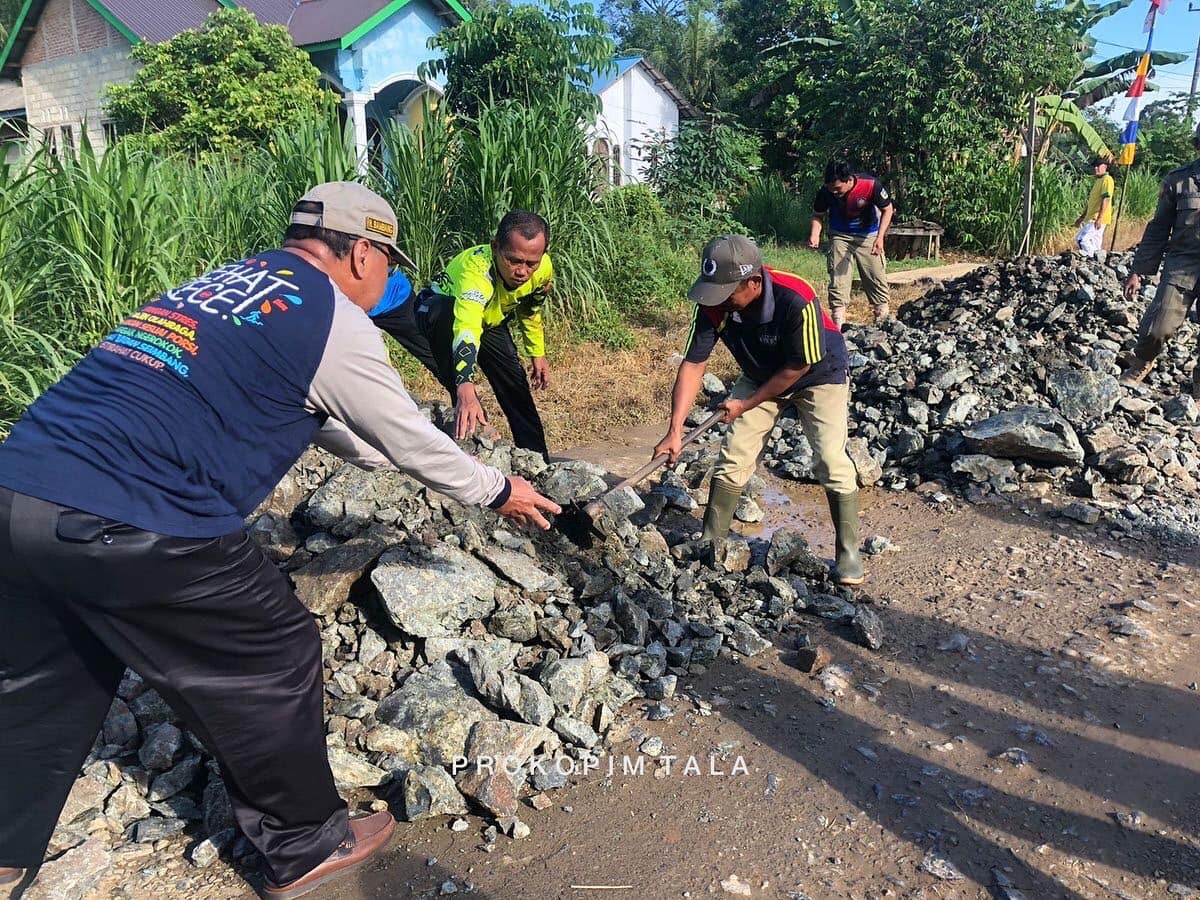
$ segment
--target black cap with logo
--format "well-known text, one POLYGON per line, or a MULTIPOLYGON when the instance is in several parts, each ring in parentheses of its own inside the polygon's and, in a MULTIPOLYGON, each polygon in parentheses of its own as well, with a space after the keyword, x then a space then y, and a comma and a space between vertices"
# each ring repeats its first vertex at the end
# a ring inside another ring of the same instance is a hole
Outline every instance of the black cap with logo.
POLYGON ((702 306, 716 306, 726 301, 740 282, 760 272, 763 265, 761 253, 753 241, 741 235, 726 235, 714 239, 705 246, 702 254, 701 275, 694 283, 688 293, 689 299, 702 306))

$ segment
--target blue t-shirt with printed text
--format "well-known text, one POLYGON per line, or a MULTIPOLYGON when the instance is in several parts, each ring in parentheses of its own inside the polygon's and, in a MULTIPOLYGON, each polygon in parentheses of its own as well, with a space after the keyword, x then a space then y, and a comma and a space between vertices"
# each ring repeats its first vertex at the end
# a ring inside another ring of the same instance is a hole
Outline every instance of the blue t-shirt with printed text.
POLYGON ((333 318, 334 294, 330 278, 292 252, 271 251, 226 266, 167 292, 121 321, 80 363, 32 405, 0 448, 0 486, 160 533, 183 537, 214 537, 234 531, 307 447, 322 424, 322 417, 306 409, 306 396, 323 355, 333 318))

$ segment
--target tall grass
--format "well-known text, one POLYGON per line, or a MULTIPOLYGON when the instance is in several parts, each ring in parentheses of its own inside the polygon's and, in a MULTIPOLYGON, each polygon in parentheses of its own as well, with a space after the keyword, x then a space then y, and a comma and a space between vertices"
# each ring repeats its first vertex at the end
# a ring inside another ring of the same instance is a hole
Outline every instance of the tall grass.
POLYGON ((777 173, 769 173, 752 181, 735 205, 733 211, 736 218, 756 236, 782 243, 806 243, 811 229, 812 200, 820 181, 816 178, 803 179, 797 186, 788 185, 777 173))
POLYGON ((1122 217, 1145 218, 1152 216, 1156 208, 1161 185, 1161 181, 1153 172, 1132 167, 1124 174, 1124 183, 1118 182, 1116 189, 1117 196, 1114 200, 1114 204, 1118 203, 1124 191, 1124 206, 1122 212, 1122 217))
MULTIPOLYGON (((125 314, 164 290, 227 261, 278 244, 293 202, 316 183, 360 178, 352 141, 332 110, 324 110, 243 157, 164 158, 119 144, 100 157, 84 138, 78 153, 55 156, 40 148, 15 167, 0 166, 0 436, 32 400, 93 345, 125 314)), ((616 344, 623 341, 608 297, 624 287, 619 281, 603 283, 596 273, 613 272, 610 231, 593 198, 597 175, 584 151, 583 130, 562 109, 563 98, 551 96, 535 107, 506 104, 485 110, 477 120, 450 122, 432 111, 419 135, 395 126, 384 134, 384 165, 366 178, 392 202, 399 216, 401 246, 417 260, 416 282, 426 282, 462 247, 490 240, 500 216, 514 206, 538 211, 550 220, 556 281, 550 312, 586 332, 600 323, 616 344)))

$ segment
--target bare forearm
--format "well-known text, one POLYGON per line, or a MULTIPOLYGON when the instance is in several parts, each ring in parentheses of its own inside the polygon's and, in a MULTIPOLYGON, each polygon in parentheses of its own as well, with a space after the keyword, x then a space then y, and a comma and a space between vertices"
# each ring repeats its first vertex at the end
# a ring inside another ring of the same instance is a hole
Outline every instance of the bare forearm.
POLYGON ((892 221, 894 214, 894 206, 888 205, 882 212, 878 235, 878 240, 884 239, 892 221))
POLYGON ((705 363, 693 363, 685 361, 679 367, 672 394, 670 432, 681 434, 688 414, 700 388, 706 367, 705 363))
POLYGON ((774 399, 785 393, 801 378, 810 370, 811 366, 786 366, 780 369, 758 388, 751 396, 746 399, 747 408, 752 408, 768 400, 774 399))

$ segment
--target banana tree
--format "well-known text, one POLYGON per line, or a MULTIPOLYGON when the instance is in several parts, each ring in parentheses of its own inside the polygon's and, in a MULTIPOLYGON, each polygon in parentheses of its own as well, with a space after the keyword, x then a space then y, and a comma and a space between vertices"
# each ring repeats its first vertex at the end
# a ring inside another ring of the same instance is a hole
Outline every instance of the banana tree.
POLYGON ((1100 135, 1086 119, 1077 105, 1071 100, 1058 95, 1044 95, 1038 97, 1035 127, 1042 132, 1043 138, 1039 158, 1043 158, 1051 143, 1050 138, 1057 127, 1065 127, 1086 146, 1092 156, 1112 157, 1112 153, 1100 135))

